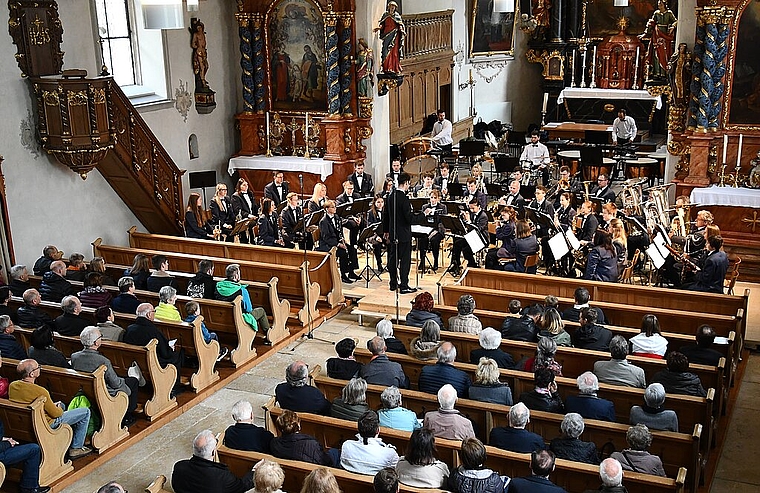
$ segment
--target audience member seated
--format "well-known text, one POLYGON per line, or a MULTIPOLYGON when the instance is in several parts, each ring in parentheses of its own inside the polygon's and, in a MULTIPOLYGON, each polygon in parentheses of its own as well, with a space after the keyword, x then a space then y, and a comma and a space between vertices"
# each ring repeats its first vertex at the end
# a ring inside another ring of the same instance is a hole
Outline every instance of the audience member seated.
POLYGON ((564 413, 564 405, 557 391, 557 386, 555 380, 555 374, 548 368, 538 368, 534 374, 534 383, 535 387, 533 390, 521 393, 519 401, 525 403, 529 409, 556 413, 564 413))
POLYGON ((17 297, 22 297, 24 292, 31 287, 29 281, 29 275, 27 267, 24 265, 18 264, 13 266, 12 266, 9 272, 10 276, 10 282, 8 285, 13 295, 17 297))
POLYGON ((386 346, 386 352, 407 355, 407 349, 401 340, 394 337, 392 320, 386 319, 381 319, 376 325, 376 335, 381 337, 384 339, 386 346))
POLYGON ((545 444, 544 439, 539 435, 525 429, 530 420, 530 411, 524 403, 517 403, 510 408, 508 416, 509 427, 495 427, 490 431, 489 440, 489 444, 493 446, 501 449, 519 453, 527 453, 545 449, 545 444))
POLYGON ((684 345, 678 350, 686 356, 691 363, 698 364, 702 364, 712 366, 717 366, 721 357, 724 357, 721 353, 713 348, 716 335, 714 328, 708 325, 704 324, 697 329, 696 337, 696 344, 684 345))
MULTIPOLYGON (((201 313, 200 306, 196 301, 192 300, 185 303, 185 311, 187 315, 183 321, 192 324, 201 313)), ((204 341, 207 344, 214 340, 219 341, 217 334, 209 331, 203 319, 201 322, 201 330, 204 341)), ((226 347, 220 346, 219 350, 219 354, 216 361, 220 361, 228 355, 230 350, 226 347)), ((167 305, 171 306, 176 306, 176 296, 174 296, 174 302, 167 305)), ((161 290, 167 289, 171 287, 165 287, 161 290)))
POLYGON ((478 366, 473 384, 469 388, 469 398, 477 401, 495 403, 495 404, 512 405, 513 401, 512 393, 508 384, 499 381, 500 374, 498 365, 494 359, 483 357, 478 361, 478 366))
POLYGON ((351 338, 344 338, 335 345, 336 352, 338 356, 337 358, 329 358, 326 363, 328 377, 343 380, 348 380, 358 375, 363 365, 354 359, 354 351, 356 347, 356 341, 351 338))
POLYGON ((7 286, 0 286, 0 315, 8 315, 14 323, 17 323, 17 311, 14 309, 8 306, 12 296, 11 289, 7 286))
POLYGON ((514 368, 515 364, 512 356, 499 348, 501 341, 501 333, 491 327, 486 327, 479 335, 479 343, 481 347, 470 352, 470 363, 477 364, 483 358, 488 358, 494 360, 497 364, 499 368, 509 369, 514 368))
POLYGON ((623 471, 621 464, 616 460, 612 458, 607 458, 600 463, 599 473, 602 484, 600 488, 592 490, 587 490, 583 493, 627 493, 627 489, 622 485, 623 471))
POLYGON ((670 394, 690 395, 700 397, 706 397, 707 394, 700 380, 699 376, 689 371, 689 362, 687 357, 678 351, 671 351, 667 357, 667 364, 666 368, 656 373, 652 378, 652 382, 662 384, 666 392, 670 394))
MULTIPOLYGON (((53 329, 50 324, 46 324, 34 329, 30 337, 29 357, 35 360, 41 365, 57 366, 63 368, 71 368, 70 364, 62 352, 54 347, 53 329)), ((2 354, 10 357, 3 348, 2 354)), ((14 358, 17 359, 23 359, 27 356, 23 358, 14 358)))
POLYGON ((106 265, 104 259, 101 257, 93 257, 88 266, 88 272, 93 272, 101 274, 101 285, 106 286, 116 286, 116 283, 113 278, 106 273, 106 265))
POLYGON ((402 407, 402 396, 400 390, 394 386, 389 386, 381 394, 380 399, 383 407, 378 412, 380 426, 391 428, 403 431, 412 431, 422 426, 414 411, 402 407))
POLYGON ((443 322, 439 313, 434 311, 433 312, 434 302, 432 295, 428 292, 422 292, 415 297, 412 301, 412 309, 406 314, 406 325, 414 327, 422 327, 425 321, 431 320, 437 323, 439 327, 443 327, 443 322))
POLYGON ((44 408, 44 413, 49 425, 53 429, 59 428, 61 424, 67 424, 72 427, 73 435, 68 454, 70 459, 76 459, 87 455, 93 451, 84 445, 90 416, 90 408, 78 408, 67 411, 64 403, 53 401, 47 389, 34 383, 40 377, 42 370, 39 364, 34 359, 24 359, 17 364, 17 371, 20 379, 12 382, 9 388, 9 399, 14 402, 25 404, 29 404, 39 397, 45 397, 44 408))
POLYGON ((644 393, 644 406, 632 406, 630 411, 629 422, 631 425, 642 424, 646 425, 649 429, 679 432, 678 417, 675 411, 665 409, 664 404, 666 397, 666 391, 662 384, 658 383, 652 383, 646 389, 644 393))
POLYGON ((39 309, 39 305, 42 300, 40 294, 35 288, 29 288, 23 294, 24 305, 17 308, 17 318, 19 326, 25 328, 35 328, 47 323, 53 323, 52 318, 46 313, 39 309))
POLYGON ((475 307, 475 300, 471 295, 465 294, 460 297, 457 303, 457 310, 458 314, 449 318, 448 323, 448 330, 454 332, 461 332, 478 335, 482 329, 482 324, 474 313, 475 307))
POLYGON ((610 342, 610 349, 611 359, 608 361, 598 361, 594 363, 594 373, 598 378, 600 382, 615 385, 642 388, 646 388, 645 374, 643 369, 634 365, 627 360, 628 350, 628 341, 621 335, 615 335, 610 342))
MULTIPOLYGON (((373 480, 373 487, 374 493, 399 493, 399 479, 396 470, 392 468, 384 468, 376 474, 373 480)), ((326 490, 318 490, 314 489, 306 490, 306 482, 304 482, 304 487, 301 493, 328 493, 326 490)), ((329 493, 339 493, 339 490, 336 484, 336 491, 330 491, 329 493)))
POLYGON ((175 493, 193 493, 201 491, 212 491, 222 493, 243 493, 253 488, 253 471, 249 471, 245 476, 239 478, 233 474, 225 464, 214 461, 217 443, 214 433, 210 430, 202 430, 193 441, 193 454, 191 458, 178 461, 174 466, 171 481, 172 487, 175 493))
POLYGON ((516 224, 515 257, 515 261, 506 263, 502 269, 509 272, 526 272, 531 274, 535 274, 537 270, 537 266, 535 265, 526 269, 525 263, 528 257, 539 253, 539 243, 527 220, 518 220, 516 224))
POLYGON ((78 337, 84 328, 92 324, 92 321, 81 315, 82 307, 80 300, 74 295, 68 295, 60 302, 63 313, 55 319, 55 323, 56 331, 62 335, 78 337))
POLYGON ((399 363, 389 360, 386 354, 386 346, 385 339, 381 336, 377 336, 368 341, 367 346, 373 356, 369 363, 363 366, 359 372, 361 377, 369 384, 388 386, 394 386, 405 389, 409 388, 409 380, 402 367, 399 363))
MULTIPOLYGON (((300 493, 341 493, 341 490, 333 473, 327 468, 322 467, 312 470, 304 479, 300 493)), ((383 470, 389 470, 395 472, 393 469, 388 468, 383 470)), ((393 493, 398 493, 395 489, 393 493)), ((396 486, 398 483, 396 479, 396 486)))
POLYGON ((323 415, 329 415, 331 408, 331 404, 324 396, 320 390, 312 386, 308 385, 308 366, 304 362, 299 360, 292 363, 286 368, 286 382, 278 384, 275 390, 275 394, 276 400, 280 407, 296 412, 304 412, 323 415))
POLYGON ((33 272, 35 276, 42 276, 49 271, 50 271, 52 263, 61 259, 63 255, 63 252, 58 250, 55 245, 48 245, 43 248, 43 255, 39 258, 38 258, 33 267, 33 272))
POLYGON ((113 298, 111 293, 105 290, 102 285, 102 274, 95 272, 91 272, 86 274, 84 282, 84 289, 77 294, 83 306, 96 309, 102 306, 109 306, 113 298))
POLYGON ((455 346, 449 342, 443 342, 437 351, 438 358, 435 365, 426 365, 420 372, 418 385, 419 391, 430 393, 437 393, 442 386, 447 383, 452 385, 456 391, 458 396, 464 398, 468 398, 468 390, 471 384, 471 380, 465 372, 454 367, 457 352, 455 346))
POLYGON ((12 438, 5 436, 3 423, 0 421, 0 463, 7 467, 12 466, 21 465, 22 471, 19 487, 20 493, 47 493, 51 489, 48 487, 41 487, 39 483, 39 470, 41 462, 41 450, 38 444, 34 443, 21 444, 12 438))
POLYGON ((461 465, 450 473, 446 489, 454 493, 507 493, 507 487, 510 481, 510 477, 498 475, 499 473, 485 467, 487 456, 485 447, 481 441, 476 438, 468 438, 462 441, 459 453, 461 465))
POLYGON ((133 264, 130 268, 126 269, 124 275, 133 278, 135 287, 136 289, 145 290, 147 289, 147 281, 151 274, 151 262, 148 256, 141 254, 136 254, 133 260, 133 264))
POLYGON ((374 476, 379 471, 387 467, 396 467, 399 457, 393 445, 385 444, 379 436, 379 420, 376 411, 369 410, 361 416, 357 423, 359 433, 356 440, 347 440, 342 444, 340 458, 340 466, 347 471, 374 476))
POLYGON ((300 419, 295 412, 285 410, 277 419, 275 425, 280 435, 273 437, 270 443, 271 454, 281 459, 294 460, 327 466, 336 466, 334 459, 324 450, 316 438, 306 434, 300 433, 300 419))
POLYGON ((439 405, 439 409, 435 411, 426 412, 423 423, 423 428, 428 428, 433 431, 434 435, 439 438, 454 440, 461 440, 475 435, 471 421, 459 413, 454 407, 457 400, 457 392, 452 385, 446 384, 441 387, 437 394, 439 405))
POLYGON ((155 310, 155 318, 160 321, 181 322, 182 318, 176 306, 177 294, 177 290, 171 286, 162 286, 159 291, 159 303, 155 310))
POLYGON ((565 403, 565 408, 568 413, 577 413, 586 419, 593 419, 613 422, 617 421, 613 402, 596 396, 599 389, 599 382, 595 374, 587 370, 577 378, 577 384, 579 391, 579 395, 575 396, 567 396, 565 403))
MULTIPOLYGON (((581 311, 584 308, 589 307, 590 294, 587 288, 583 287, 577 287, 574 293, 574 299, 575 303, 573 307, 565 309, 562 313, 562 318, 567 321, 579 322, 581 311)), ((596 307, 598 317, 597 318, 597 322, 601 324, 608 323, 601 308, 596 307)))
POLYGON ((522 305, 520 300, 516 299, 511 299, 508 305, 508 313, 513 314, 520 314, 522 310, 522 305))
MULTIPOLYGON (((167 338, 153 323, 155 312, 153 306, 149 303, 143 303, 138 306, 134 323, 128 326, 123 339, 124 343, 140 346, 146 346, 152 339, 156 339, 158 343, 156 348, 158 360, 160 365, 165 368, 169 364, 174 365, 177 369, 178 381, 184 358, 184 353, 182 349, 176 350, 170 346, 167 338)), ((175 390, 179 392, 179 387, 175 385, 175 390)))
POLYGON ((606 282, 617 282, 619 274, 618 269, 618 256, 625 258, 624 252, 619 255, 613 243, 611 235, 605 231, 601 230, 597 230, 594 236, 593 243, 593 247, 589 252, 587 259, 587 266, 583 278, 584 279, 606 282))
POLYGON ((435 437, 432 429, 422 428, 413 431, 409 440, 405 455, 399 458, 396 468, 400 482, 411 487, 422 488, 433 488, 440 489, 445 487, 449 474, 448 466, 436 458, 435 437))
POLYGON ((109 306, 102 306, 96 310, 95 315, 98 329, 99 328, 104 339, 108 341, 122 342, 125 330, 114 322, 115 318, 113 311, 109 306))
POLYGON ((564 417, 560 427, 563 436, 553 439, 550 443, 549 449, 555 454, 557 458, 591 464, 599 464, 600 461, 598 455, 596 445, 591 442, 585 442, 579 439, 585 428, 585 424, 582 415, 575 413, 567 413, 564 417))
POLYGON ((554 308, 549 307, 544 310, 539 323, 541 329, 538 334, 539 338, 545 337, 553 339, 558 346, 572 347, 571 337, 569 333, 565 331, 563 321, 558 311, 554 308))
POLYGON ((526 312, 519 317, 507 316, 504 321, 501 330, 502 338, 518 341, 532 342, 536 342, 538 331, 537 325, 543 312, 541 305, 535 304, 527 308, 526 312))
POLYGON ((84 349, 71 355, 71 365, 75 370, 92 373, 101 366, 107 367, 104 377, 109 395, 114 396, 120 391, 126 393, 129 398, 127 410, 122 420, 122 426, 128 427, 135 422, 134 412, 137 406, 138 390, 138 380, 130 376, 121 377, 116 374, 109 359, 98 352, 102 342, 102 336, 98 328, 94 326, 85 328, 79 336, 84 349))
POLYGON ((279 464, 275 462, 266 459, 262 459, 256 464, 252 468, 254 484, 255 486, 251 493, 283 493, 281 489, 285 480, 284 472, 279 464))
POLYGON ((598 316, 598 311, 596 308, 586 307, 581 310, 580 321, 580 327, 576 329, 572 335, 572 346, 583 349, 602 351, 609 351, 609 345, 612 338, 613 334, 609 329, 597 324, 598 316))
POLYGON ((96 493, 128 493, 118 482, 112 481, 104 485, 99 488, 96 493))
POLYGON ((7 358, 22 360, 27 358, 26 351, 18 342, 13 334, 14 332, 14 325, 9 315, 0 315, 0 353, 7 358))
POLYGON ((626 440, 629 448, 625 449, 620 452, 613 452, 610 457, 619 461, 624 470, 665 477, 666 476, 661 459, 658 456, 650 454, 647 450, 651 444, 652 440, 652 435, 647 426, 640 424, 629 427, 626 436, 626 440))
POLYGON ((629 340, 632 348, 632 354, 636 355, 662 359, 667 351, 668 341, 661 334, 659 321, 655 315, 650 314, 643 316, 642 323, 641 332, 629 340))
POLYGON ((546 368, 552 371, 555 376, 562 376, 562 365, 558 363, 555 359, 557 348, 557 344, 553 339, 546 337, 540 337, 536 346, 536 355, 532 358, 526 360, 523 366, 524 371, 534 372, 539 369, 546 368))
POLYGON ((214 267, 213 261, 209 259, 200 260, 198 270, 194 276, 188 281, 186 294, 190 297, 197 298, 214 299, 216 283, 213 277, 214 267))
POLYGON ((43 276, 39 291, 43 301, 60 302, 64 297, 75 294, 75 290, 71 283, 65 278, 66 266, 63 261, 58 260, 52 263, 50 267, 50 271, 46 272, 43 276))
POLYGON ((114 311, 122 313, 134 314, 141 302, 135 295, 136 286, 133 277, 126 276, 119 279, 118 283, 119 293, 111 302, 111 306, 114 311))
POLYGON ((330 414, 333 417, 351 421, 357 421, 365 413, 369 410, 366 400, 367 383, 363 378, 351 378, 342 390, 341 397, 336 397, 332 402, 330 414))
POLYGON ((177 283, 175 278, 168 273, 169 261, 164 255, 154 255, 151 260, 154 269, 146 281, 146 289, 155 292, 159 292, 162 286, 171 286, 177 289, 177 283))
POLYGON ((253 423, 253 413, 252 406, 248 400, 241 400, 232 405, 232 417, 235 423, 227 428, 224 435, 224 445, 232 449, 248 451, 255 451, 270 454, 270 444, 273 438, 273 434, 269 431, 261 427, 257 426, 253 423))
POLYGON ((436 321, 432 320, 428 320, 423 323, 419 336, 414 338, 410 344, 409 352, 411 356, 423 361, 437 359, 437 351, 442 343, 440 339, 440 327, 436 321))
POLYGON ((566 490, 553 484, 549 479, 549 475, 554 471, 555 465, 555 456, 551 451, 545 450, 540 450, 531 454, 531 476, 526 477, 512 478, 509 487, 509 493, 566 493, 566 490))
POLYGON ((225 270, 226 279, 218 282, 215 288, 215 299, 223 301, 232 302, 238 295, 242 295, 242 304, 243 318, 249 326, 255 330, 261 330, 265 336, 268 332, 270 327, 266 312, 262 307, 253 307, 249 294, 245 285, 240 282, 241 279, 240 264, 229 264, 225 270))

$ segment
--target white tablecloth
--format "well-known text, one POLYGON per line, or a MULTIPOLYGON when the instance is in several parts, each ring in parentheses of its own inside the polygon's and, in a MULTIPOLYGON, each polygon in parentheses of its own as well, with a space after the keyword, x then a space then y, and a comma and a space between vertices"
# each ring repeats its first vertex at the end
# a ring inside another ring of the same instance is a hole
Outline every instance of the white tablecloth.
POLYGON ((558 104, 563 103, 564 99, 614 99, 619 100, 626 99, 649 100, 656 100, 656 108, 661 110, 662 104, 661 96, 652 96, 645 90, 600 89, 596 88, 565 88, 560 93, 557 100, 558 104))
POLYGON ((333 162, 322 159, 305 159, 301 157, 293 156, 275 156, 271 157, 261 156, 240 156, 229 159, 228 170, 229 174, 233 175, 235 171, 240 169, 247 170, 261 170, 301 172, 321 175, 322 181, 332 174, 333 162))
POLYGON ((693 189, 690 197, 691 202, 697 204, 706 206, 710 205, 727 206, 735 206, 755 208, 760 208, 760 190, 745 188, 721 187, 714 185, 706 188, 697 188, 693 189))

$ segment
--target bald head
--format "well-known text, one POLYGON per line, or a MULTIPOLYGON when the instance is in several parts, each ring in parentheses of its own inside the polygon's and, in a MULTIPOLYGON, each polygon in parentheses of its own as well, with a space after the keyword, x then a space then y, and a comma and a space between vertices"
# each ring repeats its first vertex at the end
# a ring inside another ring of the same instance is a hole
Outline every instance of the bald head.
POLYGON ((600 477, 604 486, 609 487, 616 487, 622 485, 623 473, 621 464, 615 458, 606 458, 600 465, 600 477))
POLYGON ((148 318, 152 320, 155 311, 152 304, 148 303, 141 303, 136 310, 136 315, 139 317, 143 317, 148 318))
POLYGON ((50 268, 51 271, 59 275, 64 276, 66 269, 66 264, 62 261, 58 260, 51 263, 50 268))
POLYGON ((21 379, 24 379, 30 376, 39 366, 35 359, 24 359, 19 362, 16 369, 18 374, 21 379))

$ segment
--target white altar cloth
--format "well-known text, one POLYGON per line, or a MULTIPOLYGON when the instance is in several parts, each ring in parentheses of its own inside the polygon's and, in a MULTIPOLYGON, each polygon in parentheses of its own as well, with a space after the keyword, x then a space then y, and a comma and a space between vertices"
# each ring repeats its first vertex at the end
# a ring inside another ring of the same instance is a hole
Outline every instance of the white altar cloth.
POLYGON ((736 206, 754 208, 760 208, 760 190, 745 188, 721 187, 714 185, 706 188, 696 188, 692 190, 690 198, 691 202, 697 204, 705 206, 711 205, 724 206, 736 206))
POLYGON ((656 100, 656 109, 661 109, 662 105, 662 101, 660 96, 652 96, 645 90, 632 90, 610 89, 588 88, 565 88, 560 93, 557 100, 558 104, 562 104, 565 98, 570 99, 619 99, 656 100))
POLYGON ((333 166, 333 162, 322 159, 306 159, 302 157, 292 156, 274 156, 270 157, 262 156, 238 156, 230 159, 228 165, 228 174, 233 175, 235 171, 240 169, 247 170, 261 170, 301 172, 321 175, 321 180, 324 180, 332 174, 333 166))

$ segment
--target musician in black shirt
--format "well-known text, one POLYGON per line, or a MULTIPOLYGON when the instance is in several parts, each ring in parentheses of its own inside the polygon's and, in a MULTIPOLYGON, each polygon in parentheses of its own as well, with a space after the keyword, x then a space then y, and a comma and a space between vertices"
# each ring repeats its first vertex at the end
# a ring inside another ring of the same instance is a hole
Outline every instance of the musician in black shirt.
MULTIPOLYGON (((470 212, 463 212, 463 221, 468 231, 477 230, 481 238, 486 244, 488 237, 488 219, 487 215, 482 209, 480 203, 477 198, 473 198, 469 203, 470 212)), ((478 267, 474 257, 474 253, 467 242, 464 238, 457 238, 454 242, 451 253, 451 270, 460 269, 460 255, 463 254, 470 267, 478 267)))
MULTIPOLYGON (((361 217, 357 216, 352 216, 350 217, 343 217, 342 220, 343 226, 349 230, 350 234, 349 238, 350 244, 356 247, 360 230, 366 225, 361 217)), ((347 203, 352 203, 361 198, 359 194, 354 191, 354 184, 348 180, 343 183, 344 192, 336 197, 336 204, 340 206, 347 203)))
POLYGON ((298 193, 290 192, 286 198, 288 205, 283 209, 281 214, 282 220, 282 229, 283 239, 287 248, 294 248, 296 242, 301 249, 307 249, 311 250, 313 247, 313 241, 310 234, 306 234, 306 239, 304 236, 303 225, 298 226, 299 221, 303 221, 303 211, 299 203, 298 193))
MULTIPOLYGON (((378 223, 382 223, 384 214, 384 200, 382 193, 378 193, 367 215, 367 223, 368 227, 377 225, 378 223)), ((376 235, 371 240, 374 256, 375 256, 377 269, 381 273, 385 270, 383 266, 382 257, 384 246, 383 239, 376 235)))
POLYGON ((478 189, 478 182, 476 178, 472 177, 467 179, 467 190, 464 197, 465 203, 470 203, 474 199, 478 201, 481 209, 486 209, 487 205, 487 195, 478 189))
POLYGON ((325 213, 319 223, 320 237, 318 251, 329 252, 331 248, 335 247, 339 261, 342 281, 348 283, 362 279, 353 270, 355 265, 358 265, 357 250, 346 243, 343 236, 341 220, 335 213, 336 209, 335 201, 327 200, 324 205, 325 213))
POLYGON ((349 175, 347 179, 354 185, 355 192, 359 194, 361 198, 373 197, 374 193, 374 186, 372 178, 369 174, 364 173, 365 166, 364 162, 358 162, 354 164, 355 172, 349 175))
POLYGON ((579 232, 576 232, 577 239, 582 242, 589 243, 593 242, 594 236, 599 225, 598 218, 592 213, 592 204, 590 201, 586 201, 581 205, 579 214, 582 218, 582 220, 579 232))
POLYGON ((433 190, 430 194, 430 202, 422 208, 423 218, 423 225, 433 228, 433 231, 429 234, 421 236, 418 241, 421 259, 420 264, 422 272, 425 272, 426 252, 431 251, 433 258, 433 263, 432 270, 437 272, 439 259, 439 254, 441 242, 445 234, 445 229, 441 222, 440 217, 448 213, 446 206, 440 202, 441 194, 439 190, 433 190))

